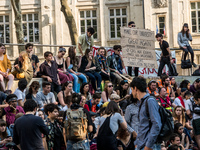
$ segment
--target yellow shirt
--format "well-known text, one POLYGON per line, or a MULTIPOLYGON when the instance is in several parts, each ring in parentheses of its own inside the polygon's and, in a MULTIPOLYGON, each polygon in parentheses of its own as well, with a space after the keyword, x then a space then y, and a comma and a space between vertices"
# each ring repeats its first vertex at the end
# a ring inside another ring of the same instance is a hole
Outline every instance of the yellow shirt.
POLYGON ((5 72, 7 72, 7 69, 10 69, 11 72, 11 63, 6 54, 5 53, 3 60, 0 60, 0 71, 5 72))

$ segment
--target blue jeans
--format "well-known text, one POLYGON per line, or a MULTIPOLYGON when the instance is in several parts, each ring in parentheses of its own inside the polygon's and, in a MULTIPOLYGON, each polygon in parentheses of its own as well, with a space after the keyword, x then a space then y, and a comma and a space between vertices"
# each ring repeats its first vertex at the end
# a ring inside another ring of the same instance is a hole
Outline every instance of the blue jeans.
POLYGON ((100 89, 102 79, 100 74, 96 72, 93 73, 89 72, 85 72, 85 73, 89 78, 91 81, 93 89, 96 91, 97 90, 98 87, 100 89), (97 82, 97 88, 96 87, 96 80, 97 82))
POLYGON ((67 149, 65 150, 90 150, 90 146, 88 140, 84 140, 82 141, 76 142, 69 140, 67 142, 67 149))
POLYGON ((78 76, 72 73, 69 73, 74 77, 73 84, 73 90, 77 93, 79 93, 78 89, 79 91, 78 86, 78 78, 82 79, 82 82, 85 83, 87 82, 87 80, 86 76, 81 73, 79 76, 78 74, 78 76))
MULTIPOLYGON (((154 144, 153 149, 154 150, 161 150, 161 144, 154 144)), ((145 148, 141 149, 141 150, 145 150, 143 149, 145 148)), ((137 150, 138 150, 138 149, 137 148, 137 150)))

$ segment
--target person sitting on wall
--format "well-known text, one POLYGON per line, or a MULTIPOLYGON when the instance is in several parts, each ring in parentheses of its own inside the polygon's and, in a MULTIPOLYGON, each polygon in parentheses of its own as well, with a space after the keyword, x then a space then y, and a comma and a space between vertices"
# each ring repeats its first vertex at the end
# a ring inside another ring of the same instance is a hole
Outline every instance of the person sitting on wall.
POLYGON ((119 53, 123 50, 122 49, 121 45, 115 45, 113 46, 114 52, 112 55, 108 56, 107 61, 109 68, 111 72, 115 77, 115 86, 120 83, 123 79, 121 75, 123 75, 127 77, 130 77, 126 74, 123 74, 123 70, 125 67, 123 59, 121 54, 119 53))

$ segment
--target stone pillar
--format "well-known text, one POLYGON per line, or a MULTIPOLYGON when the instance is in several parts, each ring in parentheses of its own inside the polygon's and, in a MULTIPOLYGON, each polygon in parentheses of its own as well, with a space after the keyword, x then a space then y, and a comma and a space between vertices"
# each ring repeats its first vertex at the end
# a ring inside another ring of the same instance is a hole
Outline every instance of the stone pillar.
POLYGON ((101 41, 101 45, 104 46, 108 45, 107 44, 107 36, 106 32, 105 28, 106 30, 105 24, 106 20, 105 22, 105 18, 107 19, 107 17, 105 17, 105 10, 106 8, 105 4, 105 0, 100 0, 99 2, 100 8, 99 6, 100 10, 100 32, 98 33, 102 33, 100 35, 101 39, 100 37, 101 41))
POLYGON ((177 41, 177 37, 180 27, 179 27, 181 23, 180 22, 180 18, 179 20, 180 14, 181 13, 183 12, 180 10, 179 9, 179 3, 178 1, 174 1, 172 0, 171 6, 172 10, 170 11, 174 12, 172 14, 172 21, 171 25, 172 24, 171 28, 173 37, 173 45, 170 46, 174 47, 178 47, 177 41))

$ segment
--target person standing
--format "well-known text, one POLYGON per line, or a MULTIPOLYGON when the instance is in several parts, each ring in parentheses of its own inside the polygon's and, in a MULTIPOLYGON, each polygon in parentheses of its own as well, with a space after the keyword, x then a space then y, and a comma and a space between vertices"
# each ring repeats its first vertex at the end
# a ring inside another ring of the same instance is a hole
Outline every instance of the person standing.
POLYGON ((32 64, 33 70, 33 77, 36 77, 38 72, 39 72, 39 60, 37 55, 34 55, 32 51, 33 51, 33 47, 34 45, 30 43, 28 43, 25 45, 25 49, 27 53, 32 64))
POLYGON ((159 32, 156 36, 156 38, 159 43, 160 47, 162 51, 161 55, 160 60, 159 59, 160 65, 158 71, 158 75, 159 77, 162 73, 163 67, 164 69, 164 67, 166 63, 169 69, 169 74, 171 75, 173 72, 172 68, 170 64, 173 64, 172 56, 171 53, 168 42, 164 40, 163 39, 163 35, 160 33, 159 32))
MULTIPOLYGON (((135 28, 136 27, 135 22, 131 21, 128 23, 128 27, 131 28, 135 28)), ((139 71, 139 67, 135 67, 134 69, 134 73, 137 78, 139 71)), ((128 66, 128 75, 131 76, 132 76, 132 66, 128 66)))
POLYGON ((147 88, 146 79, 142 77, 135 77, 132 81, 130 87, 131 85, 131 87, 133 98, 137 98, 141 103, 139 107, 139 122, 138 133, 137 138, 135 142, 135 145, 137 145, 137 150, 152 150, 152 149, 156 150, 160 150, 162 148, 161 147, 160 143, 157 143, 157 138, 160 132, 162 126, 161 119, 159 112, 159 106, 155 99, 148 93, 146 91, 147 88), (149 116, 148 118, 147 111, 149 112, 149 116), (145 106, 148 105, 148 107, 145 106), (145 109, 148 108, 148 110, 145 109))
POLYGON ((88 28, 86 33, 80 36, 79 36, 78 40, 78 44, 76 50, 77 48, 77 56, 79 56, 83 57, 85 53, 86 49, 88 49, 92 50, 92 48, 94 44, 94 40, 93 35, 95 32, 94 28, 90 27, 88 28))
POLYGON ((194 67, 198 67, 197 66, 194 62, 194 54, 193 50, 190 45, 189 42, 190 41, 192 41, 192 37, 190 33, 189 28, 187 23, 184 23, 183 27, 182 28, 181 32, 178 33, 178 45, 181 47, 179 48, 183 50, 185 54, 184 55, 184 59, 185 61, 188 53, 189 51, 191 55, 191 62, 194 67))
POLYGON ((21 150, 27 150, 27 148, 30 150, 44 150, 42 139, 42 134, 47 135, 48 135, 48 130, 41 117, 35 116, 34 115, 36 112, 37 107, 37 103, 33 100, 27 100, 24 105, 24 110, 26 114, 16 120, 14 127, 13 134, 13 139, 14 143, 19 146, 21 150))
POLYGON ((61 125, 60 124, 57 119, 59 114, 59 107, 56 105, 52 103, 50 104, 45 105, 44 110, 45 114, 49 115, 48 116, 45 121, 45 124, 49 130, 49 134, 50 135, 46 136, 46 141, 48 149, 49 150, 60 150, 65 147, 66 147, 64 142, 63 129, 61 125))

